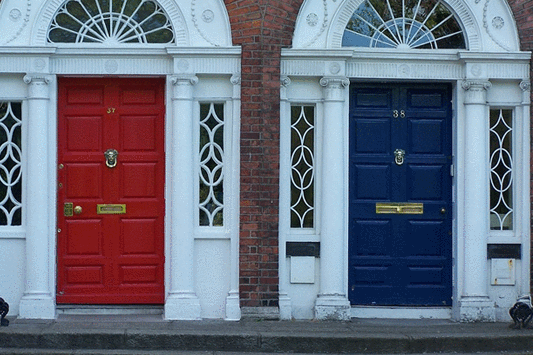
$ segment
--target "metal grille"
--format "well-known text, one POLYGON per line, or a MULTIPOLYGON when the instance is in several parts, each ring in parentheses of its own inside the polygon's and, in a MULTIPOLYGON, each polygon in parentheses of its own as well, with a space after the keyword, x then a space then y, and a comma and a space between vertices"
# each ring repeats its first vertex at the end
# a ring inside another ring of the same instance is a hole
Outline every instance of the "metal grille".
POLYGON ((0 225, 9 226, 14 226, 21 225, 22 199, 22 150, 21 141, 22 137, 21 106, 21 102, 0 102, 0 212, 0 225))
POLYGON ((315 211, 314 190, 315 170, 314 131, 315 127, 314 120, 314 106, 292 106, 291 109, 291 228, 310 228, 314 227, 314 209, 315 211))
POLYGON ((347 24, 343 38, 343 46, 394 48, 407 49, 411 48, 424 49, 451 48, 460 49, 465 49, 464 32, 452 12, 439 0, 365 0, 355 11, 347 24))
POLYGON ((54 17, 48 33, 48 43, 98 43, 109 45, 145 43, 154 43, 165 44, 174 42, 174 32, 169 18, 156 1, 150 0, 68 0, 60 8, 54 17))
POLYGON ((490 226, 491 230, 513 230, 513 168, 512 145, 512 110, 500 110, 490 110, 490 165, 491 169, 490 180, 491 184, 490 197, 490 226))
POLYGON ((211 104, 200 104, 200 148, 199 152, 200 158, 199 191, 199 220, 200 226, 223 226, 224 190, 223 192, 224 170, 224 104, 209 103, 211 104))

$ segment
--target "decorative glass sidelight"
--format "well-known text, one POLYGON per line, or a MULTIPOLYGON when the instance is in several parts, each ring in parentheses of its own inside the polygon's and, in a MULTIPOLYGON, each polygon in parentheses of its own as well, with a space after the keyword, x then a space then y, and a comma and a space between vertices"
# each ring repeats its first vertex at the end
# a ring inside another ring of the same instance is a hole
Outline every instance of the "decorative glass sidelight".
POLYGON ((200 161, 199 186, 199 222, 200 226, 223 226, 224 193, 223 189, 224 175, 224 104, 209 103, 200 105, 200 145, 199 149, 200 161))
POLYGON ((22 137, 21 106, 21 102, 0 102, 0 225, 9 226, 17 226, 21 225, 22 215, 22 149, 21 141, 22 137))
POLYGON ((342 44, 346 47, 370 47, 412 49, 432 49, 443 48, 462 49, 466 48, 463 30, 454 15, 441 0, 364 0, 352 15, 345 29, 342 44))
POLYGON ((54 17, 48 33, 48 43, 99 43, 109 45, 145 43, 166 44, 174 42, 174 32, 170 21, 167 15, 156 1, 152 0, 67 0, 59 9, 54 17))
POLYGON ((490 109, 490 165, 491 169, 490 180, 490 226, 491 230, 513 230, 513 167, 512 144, 512 118, 513 114, 512 110, 500 109, 490 109))
POLYGON ((315 203, 314 199, 315 169, 315 151, 314 147, 315 141, 315 110, 314 106, 295 105, 291 107, 291 228, 314 228, 314 217, 315 203))

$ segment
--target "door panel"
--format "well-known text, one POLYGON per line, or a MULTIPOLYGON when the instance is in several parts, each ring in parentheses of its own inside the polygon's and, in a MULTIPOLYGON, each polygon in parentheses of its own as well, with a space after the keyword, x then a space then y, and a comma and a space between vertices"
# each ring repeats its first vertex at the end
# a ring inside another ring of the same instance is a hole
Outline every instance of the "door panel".
POLYGON ((121 304, 148 303, 161 304, 164 300, 164 79, 86 79, 60 78, 59 83, 59 121, 58 160, 59 164, 58 213, 58 303, 121 304), (107 149, 114 149, 118 151, 116 167, 107 167, 104 154, 107 149), (104 211, 125 206, 125 213, 119 214, 98 212, 97 205, 119 205, 104 207, 104 211), (81 206, 81 213, 69 213, 65 209, 65 203, 72 203, 72 207, 81 206))
POLYGON ((444 84, 429 85, 415 84, 353 84, 351 88, 350 105, 350 191, 349 250, 349 297, 352 304, 367 305, 451 305, 451 253, 452 247, 451 224, 451 189, 452 179, 450 175, 451 155, 451 86, 444 84), (409 203, 423 204, 423 214, 404 214, 394 207, 387 213, 377 213, 377 203, 384 203, 388 206, 409 203), (403 164, 396 164, 394 152, 397 148, 406 151, 403 164))

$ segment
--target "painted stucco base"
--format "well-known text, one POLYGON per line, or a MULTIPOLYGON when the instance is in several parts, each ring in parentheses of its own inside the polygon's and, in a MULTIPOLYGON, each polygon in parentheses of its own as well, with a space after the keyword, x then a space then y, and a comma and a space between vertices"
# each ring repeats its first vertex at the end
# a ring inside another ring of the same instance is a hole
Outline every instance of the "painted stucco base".
POLYGON ((201 309, 199 299, 193 294, 184 294, 182 295, 172 295, 167 298, 164 310, 165 319, 170 320, 199 320, 200 318, 201 309))
POLYGON ((487 297, 463 297, 459 302, 459 320, 462 322, 492 322, 496 321, 495 307, 495 303, 487 297))
POLYGON ((315 315, 316 319, 321 320, 349 320, 351 311, 350 303, 346 297, 339 295, 319 295, 316 301, 315 311, 315 315))
POLYGON ((25 295, 21 300, 19 307, 19 313, 18 318, 25 319, 55 319, 56 316, 55 303, 50 295, 25 295))

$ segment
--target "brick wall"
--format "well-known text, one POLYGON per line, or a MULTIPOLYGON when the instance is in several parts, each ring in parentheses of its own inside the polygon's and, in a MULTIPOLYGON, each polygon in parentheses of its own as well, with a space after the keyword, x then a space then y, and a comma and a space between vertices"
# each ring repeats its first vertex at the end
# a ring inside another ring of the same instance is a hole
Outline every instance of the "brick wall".
MULTIPOLYGON (((533 1, 529 0, 509 0, 508 2, 513 11, 519 32, 520 40, 521 50, 526 51, 533 51, 533 1)), ((530 165, 533 172, 533 149, 531 149, 531 161, 530 165)), ((530 270, 531 275, 530 279, 533 279, 533 258, 530 270)), ((533 211, 533 188, 530 194, 532 203, 530 204, 533 211)), ((530 186, 533 186, 533 180, 530 179, 530 186)), ((533 282, 531 282, 531 290, 533 293, 533 282)), ((533 69, 530 75, 533 79, 533 69)), ((533 134, 533 123, 531 128, 532 128, 531 134, 533 134)), ((532 62, 532 69, 533 67, 533 60, 532 62)), ((532 249, 533 251, 533 244, 532 249)))
POLYGON ((281 48, 290 46, 295 22, 302 0, 225 0, 232 28, 233 44, 242 46, 241 139, 241 185, 240 234, 240 289, 241 305, 245 307, 278 306, 278 222, 279 200, 279 150, 280 64, 281 48))

